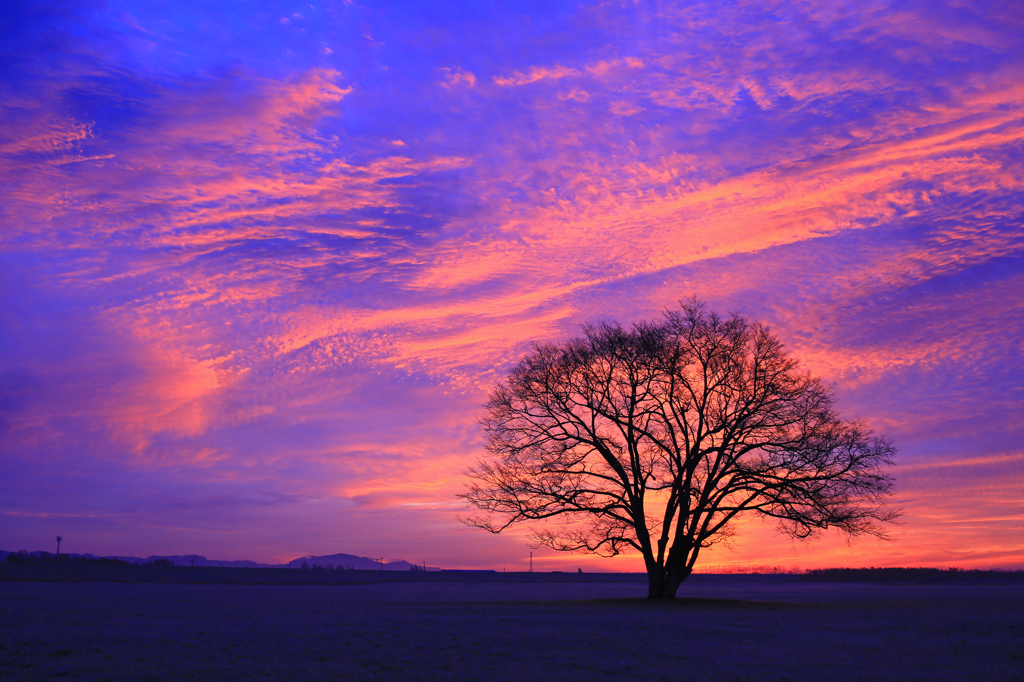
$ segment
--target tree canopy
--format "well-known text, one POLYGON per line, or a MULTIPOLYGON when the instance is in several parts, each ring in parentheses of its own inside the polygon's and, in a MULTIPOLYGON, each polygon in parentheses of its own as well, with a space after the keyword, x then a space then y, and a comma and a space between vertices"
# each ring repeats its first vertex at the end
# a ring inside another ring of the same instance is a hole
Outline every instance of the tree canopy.
POLYGON ((627 551, 640 552, 646 564, 650 598, 671 598, 693 569, 701 550, 729 537, 731 524, 740 514, 754 514, 774 520, 789 535, 804 539, 830 527, 851 534, 884 536, 883 525, 899 515, 884 505, 894 483, 884 468, 893 463, 895 448, 889 440, 874 436, 862 422, 845 420, 836 411, 833 389, 801 369, 768 327, 736 315, 721 317, 694 299, 656 321, 638 323, 627 329, 613 321, 584 326, 582 336, 560 344, 538 344, 490 394, 482 420, 489 454, 468 472, 472 482, 461 496, 480 511, 464 522, 497 533, 519 522, 532 522, 534 541, 555 550, 590 552, 608 556, 627 551))

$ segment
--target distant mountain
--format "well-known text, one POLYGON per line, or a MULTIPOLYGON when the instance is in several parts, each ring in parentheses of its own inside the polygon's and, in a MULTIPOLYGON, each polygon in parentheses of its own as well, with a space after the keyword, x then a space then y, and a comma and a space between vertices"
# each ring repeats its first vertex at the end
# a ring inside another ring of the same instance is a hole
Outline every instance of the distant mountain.
MULTIPOLYGON (((424 570, 423 565, 415 565, 403 560, 387 561, 382 563, 381 560, 340 553, 339 554, 316 556, 307 556, 292 560, 286 565, 290 568, 301 568, 304 562, 308 568, 317 567, 339 569, 372 570, 399 571, 424 570)), ((440 571, 440 567, 426 566, 425 571, 440 571)))

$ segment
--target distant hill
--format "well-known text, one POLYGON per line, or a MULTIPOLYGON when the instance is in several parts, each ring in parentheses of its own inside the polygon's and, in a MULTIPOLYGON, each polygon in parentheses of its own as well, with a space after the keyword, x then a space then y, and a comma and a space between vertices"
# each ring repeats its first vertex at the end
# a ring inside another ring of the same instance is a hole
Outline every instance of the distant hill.
MULTIPOLYGON (((307 556, 292 560, 286 565, 290 568, 301 568, 304 563, 309 567, 318 567, 338 569, 371 570, 399 571, 424 570, 423 565, 415 565, 403 560, 399 560, 382 562, 378 560, 349 554, 339 553, 339 554, 316 556, 307 556)), ((425 571, 440 571, 440 567, 426 566, 425 571)))

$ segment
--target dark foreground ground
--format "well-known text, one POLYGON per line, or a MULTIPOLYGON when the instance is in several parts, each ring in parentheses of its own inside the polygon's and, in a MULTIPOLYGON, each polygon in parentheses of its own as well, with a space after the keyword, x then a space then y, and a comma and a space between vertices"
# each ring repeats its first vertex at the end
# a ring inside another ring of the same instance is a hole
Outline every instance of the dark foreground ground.
POLYGON ((0 679, 13 680, 494 680, 1024 680, 1024 585, 893 585, 723 581, 685 583, 675 604, 646 603, 642 583, 422 582, 334 585, 249 585, 34 582, 0 582, 0 679))

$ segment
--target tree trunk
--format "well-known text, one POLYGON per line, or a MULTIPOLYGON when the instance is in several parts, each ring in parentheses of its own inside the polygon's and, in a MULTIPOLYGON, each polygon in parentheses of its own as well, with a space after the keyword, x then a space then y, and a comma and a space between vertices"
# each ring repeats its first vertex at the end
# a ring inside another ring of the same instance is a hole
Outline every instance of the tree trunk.
POLYGON ((692 572, 691 567, 696 559, 696 555, 700 548, 688 536, 677 539, 669 551, 663 566, 659 566, 652 556, 647 562, 649 585, 648 599, 674 599, 679 586, 692 572))
POLYGON ((657 599, 674 599, 680 584, 691 574, 691 569, 686 567, 676 569, 664 568, 659 567, 659 569, 648 572, 649 589, 647 598, 652 600, 657 599))

